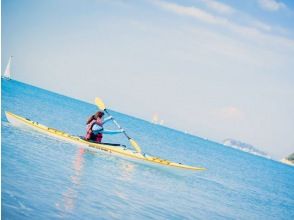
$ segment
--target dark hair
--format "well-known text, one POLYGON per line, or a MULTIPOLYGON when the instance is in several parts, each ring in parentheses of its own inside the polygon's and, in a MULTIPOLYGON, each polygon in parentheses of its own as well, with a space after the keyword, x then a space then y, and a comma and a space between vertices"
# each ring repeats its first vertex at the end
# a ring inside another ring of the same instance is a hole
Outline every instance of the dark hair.
POLYGON ((87 120, 86 124, 89 124, 92 120, 96 119, 95 120, 98 118, 102 118, 104 114, 104 112, 100 111, 97 112, 93 115, 87 120))
POLYGON ((98 118, 102 118, 104 114, 105 113, 101 111, 97 111, 99 112, 96 112, 95 116, 96 120, 98 118))

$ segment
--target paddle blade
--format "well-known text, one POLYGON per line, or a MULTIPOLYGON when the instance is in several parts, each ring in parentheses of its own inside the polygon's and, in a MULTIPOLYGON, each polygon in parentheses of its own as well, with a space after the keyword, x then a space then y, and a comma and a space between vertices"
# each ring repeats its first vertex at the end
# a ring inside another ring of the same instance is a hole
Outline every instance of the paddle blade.
POLYGON ((100 98, 96 97, 95 99, 95 103, 98 107, 99 109, 104 111, 106 108, 104 103, 100 98))
POLYGON ((133 139, 129 139, 130 143, 135 149, 138 153, 141 153, 141 149, 137 143, 137 141, 136 143, 133 139))

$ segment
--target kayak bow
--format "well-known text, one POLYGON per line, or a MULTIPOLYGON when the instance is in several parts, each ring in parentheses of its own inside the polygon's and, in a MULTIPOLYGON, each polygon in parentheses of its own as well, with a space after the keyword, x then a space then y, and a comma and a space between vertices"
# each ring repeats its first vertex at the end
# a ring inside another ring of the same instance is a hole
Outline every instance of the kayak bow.
POLYGON ((114 145, 103 143, 98 143, 87 141, 80 137, 79 136, 71 135, 65 132, 52 128, 50 128, 37 122, 31 121, 32 120, 17 115, 10 112, 5 112, 7 120, 14 126, 24 127, 28 127, 37 131, 57 138, 65 141, 84 146, 115 154, 119 156, 124 157, 131 159, 135 159, 137 161, 147 162, 168 167, 180 168, 182 169, 199 171, 201 170, 205 170, 205 168, 197 167, 186 165, 180 163, 174 162, 157 157, 144 154, 145 153, 140 153, 133 150, 129 149, 122 145, 114 144, 114 145))

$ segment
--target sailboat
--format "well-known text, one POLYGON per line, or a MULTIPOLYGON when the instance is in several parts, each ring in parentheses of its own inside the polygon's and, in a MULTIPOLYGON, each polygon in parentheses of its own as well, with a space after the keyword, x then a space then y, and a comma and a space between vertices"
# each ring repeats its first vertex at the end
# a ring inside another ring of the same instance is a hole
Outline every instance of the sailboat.
POLYGON ((3 75, 3 76, 0 77, 7 80, 9 80, 11 79, 11 67, 12 57, 14 56, 10 56, 7 66, 3 75))

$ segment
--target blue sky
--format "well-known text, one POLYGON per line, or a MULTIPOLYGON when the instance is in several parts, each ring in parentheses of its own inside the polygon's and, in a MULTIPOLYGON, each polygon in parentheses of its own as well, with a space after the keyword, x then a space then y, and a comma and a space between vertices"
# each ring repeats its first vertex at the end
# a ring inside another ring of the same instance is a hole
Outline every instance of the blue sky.
POLYGON ((52 0, 48 1, 26 0, 2 0, 2 70, 4 69, 10 55, 14 55, 12 70, 15 79, 63 94, 90 102, 97 96, 102 97, 112 109, 148 120, 155 114, 165 121, 164 125, 220 142, 227 138, 235 138, 254 145, 277 158, 282 157, 294 151, 294 102, 294 70, 294 1, 250 0, 244 1, 222 0, 159 1, 155 0, 129 1, 115 0, 52 0))

